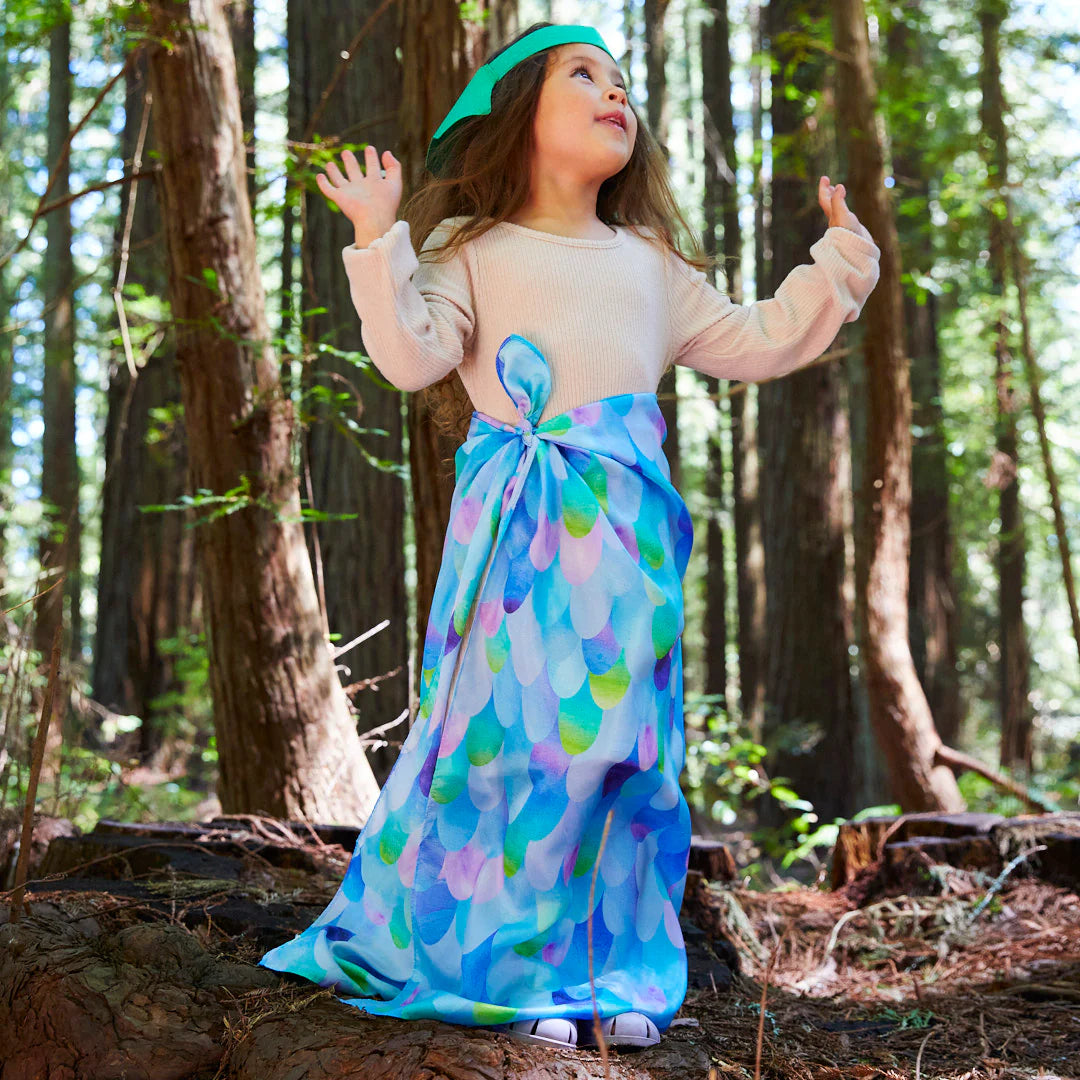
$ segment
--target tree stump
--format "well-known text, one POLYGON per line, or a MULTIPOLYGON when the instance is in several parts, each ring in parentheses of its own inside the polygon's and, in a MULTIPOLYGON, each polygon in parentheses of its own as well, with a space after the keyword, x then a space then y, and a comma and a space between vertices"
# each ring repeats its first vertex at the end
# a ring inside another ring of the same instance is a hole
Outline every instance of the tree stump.
POLYGON ((893 818, 872 818, 842 824, 833 853, 831 880, 833 889, 844 888, 860 878, 875 877, 910 884, 910 871, 914 865, 940 864, 997 875, 1013 858, 1023 857, 1015 872, 1037 875, 1052 883, 1075 889, 1080 883, 1080 813, 1056 813, 1005 818, 992 814, 930 814, 909 814, 893 818))

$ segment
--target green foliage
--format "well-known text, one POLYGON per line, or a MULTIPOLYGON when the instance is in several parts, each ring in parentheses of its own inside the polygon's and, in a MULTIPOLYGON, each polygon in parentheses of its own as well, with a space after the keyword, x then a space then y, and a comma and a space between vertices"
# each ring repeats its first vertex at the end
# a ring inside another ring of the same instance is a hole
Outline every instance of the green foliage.
MULTIPOLYGON (((968 771, 958 776, 958 786, 970 811, 998 814, 1009 817, 1031 813, 1031 807, 1027 802, 1004 790, 977 773, 968 771)), ((1080 776, 1052 769, 1027 784, 1028 792, 1051 806, 1058 805, 1064 810, 1076 809, 1080 802, 1080 776)))
POLYGON ((148 411, 148 422, 144 440, 145 445, 152 446, 164 442, 172 436, 183 416, 183 407, 181 402, 175 402, 168 405, 151 407, 148 411))
MULTIPOLYGON (((781 859, 781 866, 786 870, 799 860, 807 860, 818 851, 830 852, 837 841, 840 826, 848 820, 859 821, 869 817, 894 816, 902 811, 898 803, 864 808, 849 819, 837 818, 831 823, 821 824, 816 828, 811 828, 811 823, 817 816, 809 813, 801 815, 790 823, 790 829, 795 835, 793 846, 788 846, 781 859)), ((787 830, 783 828, 781 835, 772 840, 769 846, 774 849, 785 846, 785 834, 787 830)))
POLYGON ((877 1021, 885 1021, 895 1024, 901 1029, 924 1029, 936 1022, 936 1018, 932 1010, 917 1008, 909 1010, 903 1012, 891 1007, 885 1007, 873 1015, 870 1019, 877 1021))
POLYGON ((82 831, 91 831, 100 819, 139 822, 181 820, 189 816, 191 809, 207 797, 204 792, 171 780, 151 785, 133 783, 125 779, 125 768, 121 763, 91 749, 76 747, 68 752, 55 793, 46 783, 38 792, 39 805, 67 817, 82 831))
MULTIPOLYGON (((841 824, 849 819, 838 818, 829 823, 819 823, 813 804, 792 788, 788 777, 768 777, 766 748, 751 738, 719 708, 720 695, 686 695, 687 731, 686 767, 683 787, 688 799, 700 813, 724 826, 753 821, 757 801, 767 793, 790 813, 781 825, 755 828, 750 834, 761 856, 776 860, 784 871, 804 862, 817 872, 835 844, 841 824), (705 738, 697 736, 704 729, 705 738)), ((856 821, 869 817, 898 815, 901 808, 896 804, 865 807, 850 819, 856 821)), ((751 880, 760 878, 763 868, 760 862, 752 862, 743 869, 751 880)))
MULTIPOLYGON (((163 656, 172 658, 176 688, 150 699, 149 705, 166 725, 167 733, 194 738, 198 731, 209 729, 212 721, 212 708, 209 679, 209 663, 205 632, 195 633, 183 631, 172 637, 158 638, 157 649, 163 656)), ((216 761, 216 751, 212 758, 202 757, 204 762, 216 761)))
POLYGON ((251 480, 247 474, 242 474, 240 483, 232 489, 218 496, 208 489, 199 488, 194 496, 184 493, 179 498, 179 502, 170 504, 145 504, 138 507, 141 513, 159 513, 169 511, 183 511, 211 506, 216 508, 202 517, 197 516, 194 521, 185 523, 185 528, 191 528, 210 523, 240 510, 256 506, 273 512, 274 506, 265 494, 251 496, 251 480))
MULTIPOLYGON (((203 747, 199 742, 211 728, 212 716, 205 637, 184 632, 158 641, 159 652, 174 659, 177 688, 150 701, 154 721, 163 743, 188 763, 181 781, 167 779, 154 783, 133 782, 131 769, 138 763, 125 752, 146 718, 135 715, 107 714, 95 733, 106 744, 104 750, 82 745, 78 736, 65 741, 58 773, 51 779, 46 774, 36 790, 39 811, 69 818, 81 831, 89 831, 103 818, 125 821, 181 820, 187 818, 213 784, 217 763, 216 741, 211 734, 203 747)), ((17 769, 10 758, 3 774, 5 806, 25 803, 27 778, 26 761, 39 718, 19 702, 12 701, 15 711, 9 721, 19 729, 8 731, 8 745, 21 764, 17 769)), ((23 701, 42 699, 49 667, 32 648, 22 660, 23 701)), ((17 644, 13 639, 0 644, 0 673, 10 674, 17 644)))
POLYGON ((491 8, 482 6, 477 0, 458 0, 458 6, 459 17, 463 23, 483 27, 489 23, 491 15, 491 8))
POLYGON ((752 802, 771 787, 770 781, 755 767, 764 760, 766 748, 753 740, 718 707, 721 700, 718 695, 692 695, 687 693, 684 698, 687 738, 684 789, 705 816, 724 825, 731 825, 748 810, 752 802), (707 737, 699 741, 694 735, 703 729, 707 737))

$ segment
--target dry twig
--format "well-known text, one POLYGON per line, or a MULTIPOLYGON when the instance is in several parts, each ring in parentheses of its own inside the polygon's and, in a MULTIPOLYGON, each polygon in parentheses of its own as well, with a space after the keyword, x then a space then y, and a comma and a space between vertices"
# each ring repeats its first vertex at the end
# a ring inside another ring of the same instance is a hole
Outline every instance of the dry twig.
POLYGON ((22 908, 33 833, 33 820, 37 789, 53 707, 53 702, 59 667, 63 625, 62 619, 56 626, 52 645, 49 676, 42 706, 41 718, 35 735, 23 817, 20 847, 16 866, 15 885, 11 902, 11 922, 18 922, 22 908))

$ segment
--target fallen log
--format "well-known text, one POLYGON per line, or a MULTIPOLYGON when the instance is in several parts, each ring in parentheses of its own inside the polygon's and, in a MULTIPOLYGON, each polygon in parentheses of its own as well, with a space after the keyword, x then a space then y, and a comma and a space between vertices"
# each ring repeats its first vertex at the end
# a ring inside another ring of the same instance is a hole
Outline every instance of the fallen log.
POLYGON ((1006 818, 992 814, 949 814, 921 813, 889 818, 874 818, 842 823, 832 856, 831 883, 834 889, 846 888, 858 879, 878 878, 881 885, 902 880, 910 886, 910 870, 918 865, 939 864, 996 875, 1014 858, 1036 848, 1042 849, 1025 860, 1022 872, 1070 889, 1080 887, 1080 813, 1057 813, 1006 818))

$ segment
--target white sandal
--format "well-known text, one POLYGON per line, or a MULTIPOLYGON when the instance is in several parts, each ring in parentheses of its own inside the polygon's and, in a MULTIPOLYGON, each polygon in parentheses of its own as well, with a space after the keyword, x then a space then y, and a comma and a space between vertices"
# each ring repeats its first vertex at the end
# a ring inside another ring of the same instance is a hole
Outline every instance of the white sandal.
POLYGON ((554 1047, 573 1048, 577 1046, 577 1023, 572 1019, 554 1017, 523 1020, 501 1025, 491 1025, 492 1029, 526 1041, 537 1042, 554 1047))
MULTIPOLYGON (((639 1012, 630 1011, 608 1018, 601 1018, 600 1023, 602 1033, 606 1044, 612 1046, 643 1048, 658 1044, 661 1038, 658 1028, 650 1018, 639 1012)), ((593 1020, 580 1020, 578 1046, 597 1046, 593 1031, 593 1020)))

